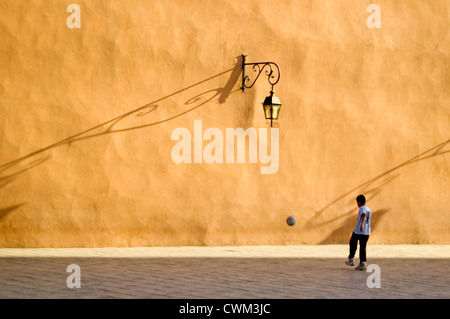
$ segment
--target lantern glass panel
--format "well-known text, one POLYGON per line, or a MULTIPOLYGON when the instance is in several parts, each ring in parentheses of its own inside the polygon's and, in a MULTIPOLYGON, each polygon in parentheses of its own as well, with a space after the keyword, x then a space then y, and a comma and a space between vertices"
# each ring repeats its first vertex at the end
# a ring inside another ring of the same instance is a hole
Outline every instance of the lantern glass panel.
POLYGON ((281 108, 281 104, 275 104, 273 105, 272 106, 272 119, 276 120, 277 118, 278 120, 280 110, 281 108))
POLYGON ((267 119, 271 119, 272 115, 272 106, 270 105, 263 105, 265 116, 266 121, 267 119))

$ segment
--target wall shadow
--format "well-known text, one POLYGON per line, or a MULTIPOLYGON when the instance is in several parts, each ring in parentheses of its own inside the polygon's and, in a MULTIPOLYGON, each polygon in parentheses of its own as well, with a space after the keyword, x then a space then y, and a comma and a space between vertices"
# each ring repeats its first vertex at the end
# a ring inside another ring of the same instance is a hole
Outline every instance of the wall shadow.
POLYGON ((0 209, 0 222, 8 215, 13 211, 25 205, 25 203, 21 203, 21 204, 16 205, 3 208, 0 209))
MULTIPOLYGON (((342 217, 345 216, 346 218, 339 228, 336 229, 320 242, 320 244, 340 244, 347 243, 350 239, 351 235, 356 224, 357 218, 356 209, 352 209, 346 212, 342 217)), ((378 228, 378 224, 383 218, 391 209, 390 208, 386 209, 380 209, 372 212, 371 221, 371 228, 372 232, 378 228)))
POLYGON ((165 123, 195 110, 218 97, 217 103, 221 104, 225 103, 229 95, 239 90, 232 90, 239 78, 242 68, 242 62, 237 61, 234 68, 229 69, 208 78, 137 108, 119 116, 78 133, 47 146, 11 161, 0 165, 0 183, 8 183, 12 181, 15 176, 19 175, 49 159, 51 155, 46 155, 40 158, 35 157, 60 146, 67 145, 83 140, 98 137, 105 135, 130 131, 158 125, 165 123), (231 75, 224 87, 209 90, 188 99, 184 105, 195 105, 187 110, 160 121, 118 129, 114 128, 121 122, 128 118, 149 116, 159 108, 159 103, 174 96, 217 78, 231 72, 231 75), (5 173, 6 171, 18 166, 30 158, 34 158, 28 164, 24 165, 13 173, 5 173))
POLYGON ((27 161, 28 157, 19 162, 9 163, 6 164, 0 168, 0 188, 1 188, 14 181, 17 176, 45 162, 51 158, 50 154, 44 155, 44 154, 40 157, 31 159, 30 161, 27 161), (15 165, 18 165, 21 164, 19 168, 13 173, 9 173, 4 174, 7 170, 15 165))
MULTIPOLYGON (((450 145, 450 139, 445 141, 423 152, 394 167, 372 178, 344 193, 328 203, 317 211, 316 209, 314 216, 305 223, 305 229, 317 228, 327 223, 315 222, 320 219, 325 211, 333 205, 340 201, 345 199, 350 196, 345 203, 355 205, 355 199, 358 194, 364 194, 369 199, 373 198, 379 194, 384 186, 393 181, 400 176, 400 173, 393 174, 400 169, 418 162, 440 156, 445 155, 450 153, 450 150, 445 148, 450 145)), ((331 220, 328 223, 343 218, 352 212, 347 212, 331 220)), ((346 223, 335 231, 339 239, 346 223)), ((353 216, 349 218, 349 224, 355 222, 354 217, 353 216)), ((389 209, 383 210, 381 216, 387 213, 389 209)), ((327 242, 331 239, 329 235, 323 242, 327 242)), ((350 226, 346 226, 345 229, 351 228, 350 226)), ((356 208, 351 210, 353 211, 357 209, 356 208)))
MULTIPOLYGON (((85 140, 112 134, 122 133, 154 126, 162 124, 187 114, 217 99, 215 103, 224 104, 229 96, 240 89, 233 90, 240 77, 242 70, 242 57, 239 57, 234 67, 207 78, 194 84, 177 91, 141 106, 114 118, 42 148, 23 156, 0 165, 0 189, 15 181, 17 177, 49 160, 52 156, 51 151, 56 148, 61 146, 68 145, 85 140), (160 103, 170 98, 193 89, 227 74, 232 73, 223 87, 211 89, 196 95, 188 99, 183 105, 191 107, 184 111, 167 118, 157 121, 151 122, 151 116, 160 108, 160 103), (123 122, 128 119, 134 119, 136 118, 145 119, 146 123, 139 125, 133 125, 123 128, 117 128, 118 124, 123 122)), ((5 216, 11 212, 25 204, 21 204, 4 208, 0 208, 0 217, 5 216)))
POLYGON ((220 95, 218 101, 219 104, 224 104, 231 93, 233 93, 240 90, 240 89, 233 91, 233 89, 240 79, 240 78, 242 71, 242 64, 243 60, 242 56, 235 57, 237 61, 227 82, 220 90, 220 95))

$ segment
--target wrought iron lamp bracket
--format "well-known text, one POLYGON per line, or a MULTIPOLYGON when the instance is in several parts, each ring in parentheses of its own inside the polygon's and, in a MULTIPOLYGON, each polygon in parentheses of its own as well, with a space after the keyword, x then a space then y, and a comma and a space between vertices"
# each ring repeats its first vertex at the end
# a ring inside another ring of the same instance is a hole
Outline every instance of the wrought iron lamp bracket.
POLYGON ((251 88, 253 87, 263 71, 265 70, 265 75, 267 76, 269 84, 272 86, 272 92, 274 86, 279 82, 280 78, 280 70, 277 64, 273 62, 266 62, 246 63, 246 56, 242 54, 242 85, 241 89, 243 93, 246 88, 251 88), (252 66, 252 71, 257 73, 255 79, 251 81, 250 77, 246 73, 246 66, 252 66), (247 82, 251 82, 248 85, 247 82))

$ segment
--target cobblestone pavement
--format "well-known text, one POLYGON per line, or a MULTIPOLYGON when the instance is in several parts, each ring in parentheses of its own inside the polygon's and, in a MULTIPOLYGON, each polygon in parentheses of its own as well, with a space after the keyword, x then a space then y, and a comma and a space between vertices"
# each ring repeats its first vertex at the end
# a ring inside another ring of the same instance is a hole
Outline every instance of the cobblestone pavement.
POLYGON ((11 298, 24 299, 107 298, 136 299, 140 298, 187 299, 257 299, 364 298, 450 298, 450 246, 407 245, 403 246, 368 246, 368 265, 378 265, 379 272, 358 271, 344 264, 348 251, 347 245, 328 245, 324 246, 270 246, 238 247, 187 247, 60 249, 0 249, 0 298, 7 299, 11 298), (74 274, 67 271, 67 267, 73 264, 80 266, 80 288, 68 288, 67 279, 74 274), (379 274, 380 288, 369 288, 367 282, 376 282, 374 278, 379 274))

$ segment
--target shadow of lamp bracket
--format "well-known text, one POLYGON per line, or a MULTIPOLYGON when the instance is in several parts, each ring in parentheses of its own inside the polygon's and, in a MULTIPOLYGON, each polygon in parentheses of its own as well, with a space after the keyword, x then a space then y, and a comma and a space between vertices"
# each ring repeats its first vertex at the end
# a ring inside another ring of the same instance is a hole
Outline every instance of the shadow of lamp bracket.
POLYGON ((279 98, 275 96, 274 87, 280 80, 280 70, 277 64, 273 62, 262 62, 246 63, 246 56, 242 54, 242 85, 241 89, 243 93, 247 87, 248 90, 253 87, 264 70, 267 77, 268 81, 271 87, 270 95, 266 97, 263 103, 263 108, 266 120, 270 120, 271 126, 272 128, 273 121, 278 119, 279 114, 281 107, 281 103, 279 98), (257 74, 252 81, 246 73, 246 66, 251 66, 253 72, 257 74))

